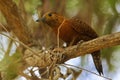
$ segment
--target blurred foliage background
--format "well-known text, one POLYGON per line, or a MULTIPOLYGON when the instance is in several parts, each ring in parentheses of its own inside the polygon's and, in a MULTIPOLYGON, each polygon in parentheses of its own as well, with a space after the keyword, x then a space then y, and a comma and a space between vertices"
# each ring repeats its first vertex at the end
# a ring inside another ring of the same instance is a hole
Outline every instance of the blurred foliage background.
MULTIPOLYGON (((36 44, 42 47, 48 48, 48 49, 54 46, 56 46, 56 38, 54 34, 55 33, 52 33, 51 29, 45 25, 41 23, 36 23, 33 19, 32 15, 38 14, 39 18, 40 17, 46 12, 50 11, 54 11, 59 13, 63 15, 68 18, 70 18, 74 16, 78 17, 82 20, 88 24, 92 26, 99 35, 100 36, 104 35, 109 34, 120 31, 120 15, 119 17, 120 11, 120 0, 13 0, 17 5, 21 13, 21 15, 26 22, 27 25, 32 33, 34 38, 35 38, 35 43, 37 40, 37 43, 36 44), (39 45, 38 43, 39 41, 39 45)), ((106 61, 109 70, 107 71, 115 71, 118 69, 115 67, 120 67, 120 65, 118 65, 120 56, 119 57, 120 46, 115 46, 117 47, 106 48, 108 49, 103 49, 101 54, 104 61, 106 61)), ((1 38, 0 45, 0 55, 3 56, 5 55, 2 53, 6 52, 7 49, 3 49, 2 39, 1 38)), ((0 12, 0 23, 3 23, 1 24, 6 25, 6 22, 3 15, 0 12)), ((3 63, 5 60, 10 58, 3 57, 3 63)), ((7 43, 7 46, 9 46, 9 43, 7 43)), ((0 64, 3 64, 2 61, 0 64)), ((104 67, 104 64, 103 65, 104 67)))

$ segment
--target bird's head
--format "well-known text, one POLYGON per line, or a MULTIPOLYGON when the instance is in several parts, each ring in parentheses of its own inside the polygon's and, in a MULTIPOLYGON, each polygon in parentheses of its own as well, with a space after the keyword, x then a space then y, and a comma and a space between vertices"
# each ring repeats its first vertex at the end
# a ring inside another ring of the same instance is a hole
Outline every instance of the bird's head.
POLYGON ((64 17, 60 15, 55 12, 47 12, 47 14, 46 12, 40 20, 45 23, 49 25, 51 27, 57 27, 63 22, 64 18, 64 17))

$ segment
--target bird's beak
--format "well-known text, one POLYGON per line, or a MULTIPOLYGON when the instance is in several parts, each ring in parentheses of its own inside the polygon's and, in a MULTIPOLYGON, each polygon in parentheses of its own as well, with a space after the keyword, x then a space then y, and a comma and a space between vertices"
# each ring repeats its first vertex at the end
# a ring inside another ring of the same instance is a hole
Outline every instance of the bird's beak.
POLYGON ((44 18, 43 16, 41 19, 42 22, 45 22, 46 20, 45 16, 44 18))
POLYGON ((40 19, 37 19, 36 22, 40 22, 40 19))
POLYGON ((39 21, 45 22, 45 17, 43 17, 41 18, 36 20, 36 22, 41 22, 39 21))

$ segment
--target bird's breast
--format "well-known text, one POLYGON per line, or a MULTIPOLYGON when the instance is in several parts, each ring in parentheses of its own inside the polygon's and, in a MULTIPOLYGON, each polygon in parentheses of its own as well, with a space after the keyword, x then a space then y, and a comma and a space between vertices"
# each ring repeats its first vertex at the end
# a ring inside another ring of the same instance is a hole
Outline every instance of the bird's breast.
MULTIPOLYGON (((70 43, 76 41, 77 38, 78 40, 79 35, 78 34, 72 27, 69 23, 65 22, 63 22, 65 23, 60 26, 58 27, 60 27, 59 30, 59 37, 64 41, 69 44, 70 43)), ((55 30, 54 28, 55 33, 58 34, 58 28, 57 26, 55 30)))

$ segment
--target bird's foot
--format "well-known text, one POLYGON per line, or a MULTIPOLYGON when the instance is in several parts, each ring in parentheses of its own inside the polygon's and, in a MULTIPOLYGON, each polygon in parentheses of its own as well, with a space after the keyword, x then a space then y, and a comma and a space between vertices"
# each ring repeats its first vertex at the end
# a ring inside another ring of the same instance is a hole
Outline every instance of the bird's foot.
POLYGON ((80 40, 78 43, 78 45, 81 45, 84 41, 85 40, 80 40))
POLYGON ((79 49, 79 46, 85 41, 81 40, 77 43, 77 49, 79 49))

